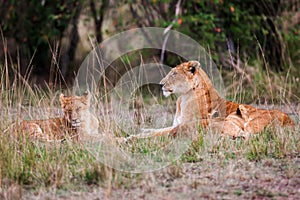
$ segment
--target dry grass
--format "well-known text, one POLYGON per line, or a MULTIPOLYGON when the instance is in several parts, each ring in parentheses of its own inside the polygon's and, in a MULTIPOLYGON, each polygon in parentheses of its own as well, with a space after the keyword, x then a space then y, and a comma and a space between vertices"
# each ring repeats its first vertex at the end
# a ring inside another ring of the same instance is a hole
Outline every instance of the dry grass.
MULTIPOLYGON (((135 174, 117 171, 103 164, 91 153, 89 143, 75 143, 68 141, 62 142, 44 143, 25 139, 17 140, 2 133, 11 122, 16 120, 44 118, 61 115, 57 98, 59 92, 28 85, 28 80, 18 77, 18 70, 14 71, 16 75, 13 79, 8 79, 8 64, 0 65, 1 74, 0 89, 0 178, 0 199, 76 199, 107 198, 118 199, 122 198, 131 199, 185 199, 189 198, 234 199, 238 198, 251 199, 262 199, 266 198, 283 199, 288 198, 293 199, 299 197, 300 171, 300 144, 299 123, 296 130, 280 129, 266 129, 259 134, 246 141, 239 139, 234 140, 198 129, 198 140, 190 144, 188 150, 180 156, 178 160, 174 159, 169 166, 161 170, 152 172, 135 174)), ((123 104, 106 105, 95 98, 95 112, 99 119, 102 134, 109 138, 116 136, 123 137, 133 133, 141 127, 164 127, 171 124, 172 117, 174 113, 174 99, 157 98, 151 95, 145 99, 140 99, 139 105, 135 104, 125 111, 123 104), (108 115, 104 113, 114 113, 108 115)), ((285 94, 290 94, 297 83, 276 75, 268 74, 262 71, 256 71, 250 76, 255 84, 251 86, 254 92, 246 93, 241 92, 246 88, 244 76, 232 79, 231 98, 244 103, 250 95, 259 95, 266 91, 275 99, 277 104, 285 104, 292 98, 299 100, 297 96, 291 94, 287 99, 285 94), (254 89, 264 88, 256 94, 254 89), (278 85, 283 88, 277 94, 278 85)), ((177 139, 165 138, 160 138, 155 140, 138 140, 133 145, 125 144, 120 147, 125 151, 136 153, 152 153, 177 139)), ((300 110, 293 109, 294 120, 298 123, 300 110)))
MULTIPOLYGON (((109 197, 114 199, 125 198, 169 198, 173 199, 192 198, 283 198, 287 197, 293 198, 300 194, 297 187, 300 181, 299 172, 300 134, 296 131, 281 129, 268 129, 246 141, 239 139, 234 140, 208 132, 204 132, 199 129, 199 137, 181 157, 181 159, 162 170, 150 173, 134 174, 118 172, 100 163, 83 143, 61 142, 48 144, 24 139, 17 141, 6 135, 0 133, 0 197, 5 199, 20 198, 56 198, 88 199, 95 196, 100 198, 109 197)), ((127 124, 134 124, 138 127, 153 124, 157 126, 164 126, 171 122, 172 110, 163 106, 164 112, 158 104, 154 109, 151 105, 152 101, 148 99, 149 104, 145 104, 142 109, 143 119, 139 125, 129 116, 134 116, 135 110, 133 109, 123 115, 118 114, 109 118, 100 118, 103 133, 121 136, 132 133, 134 128, 127 124), (163 113, 170 113, 164 116, 170 120, 162 123, 160 119, 163 113), (113 124, 111 120, 116 120, 113 124)), ((16 109, 11 106, 4 106, 1 115, 1 130, 5 129, 13 119, 41 117, 37 111, 42 113, 48 109, 37 110, 37 108, 27 107, 16 109), (30 110, 36 113, 28 116, 30 110)), ((124 150, 134 152, 152 152, 174 139, 162 138, 154 140, 138 140, 134 145, 122 146, 124 150)), ((43 102, 57 102, 53 99, 44 99, 43 102)), ((51 114, 57 116, 57 108, 51 114)), ((43 105, 43 107, 47 107, 48 103, 43 105)), ((1 105, 7 105, 3 101, 1 105)), ((161 105, 165 104, 162 100, 161 105)))

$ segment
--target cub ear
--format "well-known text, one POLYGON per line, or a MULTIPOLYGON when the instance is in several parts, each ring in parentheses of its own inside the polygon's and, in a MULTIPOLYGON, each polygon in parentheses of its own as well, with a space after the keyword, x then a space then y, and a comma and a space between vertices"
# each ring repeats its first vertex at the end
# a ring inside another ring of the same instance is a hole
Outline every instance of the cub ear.
POLYGON ((66 96, 62 93, 60 95, 60 102, 62 107, 64 107, 66 104, 66 99, 65 101, 66 96))
POLYGON ((89 90, 86 90, 83 94, 83 96, 90 96, 90 94, 89 90))
POLYGON ((244 105, 240 104, 239 107, 240 112, 243 114, 243 113, 247 113, 247 109, 244 105))
POLYGON ((193 74, 194 74, 197 68, 200 67, 200 63, 197 61, 189 61, 189 65, 188 70, 193 74))
POLYGON ((91 95, 89 91, 87 89, 87 92, 86 90, 82 96, 83 98, 87 100, 87 102, 89 102, 91 98, 91 95))
POLYGON ((236 113, 237 115, 242 116, 242 114, 240 108, 237 108, 236 113))
POLYGON ((65 97, 65 96, 62 92, 60 95, 60 101, 63 102, 63 101, 65 97))
POLYGON ((248 110, 244 105, 240 104, 238 109, 240 113, 240 115, 243 117, 241 118, 248 119, 249 116, 248 111, 248 110))

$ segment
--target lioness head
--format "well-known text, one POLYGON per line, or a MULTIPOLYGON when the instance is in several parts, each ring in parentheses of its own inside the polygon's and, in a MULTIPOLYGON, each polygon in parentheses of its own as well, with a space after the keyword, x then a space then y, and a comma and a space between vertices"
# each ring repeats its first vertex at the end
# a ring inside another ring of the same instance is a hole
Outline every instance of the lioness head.
POLYGON ((189 61, 176 66, 176 67, 171 70, 166 76, 166 77, 161 80, 160 84, 162 87, 163 93, 166 97, 173 93, 180 94, 184 94, 188 92, 198 86, 199 82, 197 75, 201 69, 200 67, 200 63, 197 61, 189 61))
POLYGON ((72 96, 68 97, 63 94, 60 95, 60 100, 62 108, 64 112, 64 118, 73 126, 71 127, 76 127, 80 126, 82 116, 84 112, 88 111, 88 110, 90 106, 90 94, 89 92, 85 92, 82 96, 72 96))

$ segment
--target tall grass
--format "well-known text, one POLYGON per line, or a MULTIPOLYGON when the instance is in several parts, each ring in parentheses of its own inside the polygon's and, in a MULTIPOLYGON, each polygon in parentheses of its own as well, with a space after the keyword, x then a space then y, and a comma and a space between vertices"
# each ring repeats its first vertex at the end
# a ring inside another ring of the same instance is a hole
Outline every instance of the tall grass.
MULTIPOLYGON (((113 188, 126 187, 133 182, 143 181, 143 176, 119 172, 101 163, 89 151, 84 143, 74 143, 70 141, 60 142, 44 143, 23 138, 16 140, 8 135, 2 133, 12 121, 27 119, 38 119, 61 115, 57 98, 60 91, 55 91, 48 87, 42 89, 29 83, 30 71, 23 77, 19 75, 20 66, 8 62, 7 54, 4 64, 0 63, 1 76, 0 87, 0 119, 0 198, 5 197, 11 192, 11 188, 17 185, 26 190, 34 191, 39 189, 72 190, 80 191, 92 186, 99 186, 105 188, 108 196, 113 188), (10 70, 14 76, 8 75, 10 70)), ((199 128, 199 138, 192 143, 188 151, 182 155, 180 161, 174 163, 169 169, 176 178, 180 176, 180 164, 188 162, 199 162, 213 158, 222 159, 229 162, 236 159, 247 159, 251 161, 258 161, 268 158, 278 159, 299 156, 300 150, 300 143, 299 124, 295 130, 283 129, 266 129, 259 134, 251 137, 245 141, 241 139, 232 140, 228 137, 222 137, 209 131, 207 132, 199 128)), ((149 92, 147 98, 143 98, 143 92, 141 92, 139 102, 134 99, 132 108, 125 112, 112 105, 106 105, 95 97, 95 112, 99 119, 102 134, 112 137, 122 137, 127 136, 142 126, 150 126, 162 127, 171 123, 175 108, 174 99, 158 98, 149 92), (118 114, 112 115, 104 115, 109 112, 105 108, 118 114), (168 119, 162 123, 162 118, 168 119), (153 108, 153 104, 158 105, 153 108)), ((300 100, 293 92, 298 85, 295 81, 270 72, 266 74, 260 66, 267 64, 258 60, 254 68, 254 72, 247 71, 247 64, 244 68, 252 77, 252 84, 245 84, 243 77, 232 79, 233 86, 230 90, 234 100, 241 102, 248 102, 248 95, 259 96, 267 92, 272 98, 272 102, 282 104, 290 103, 287 99, 300 100), (251 93, 247 88, 252 88, 251 93)), ((167 138, 161 138, 157 140, 137 140, 135 144, 120 147, 127 151, 143 153, 154 151, 173 139, 167 138)), ((299 113, 294 113, 296 121, 299 122, 299 113)))

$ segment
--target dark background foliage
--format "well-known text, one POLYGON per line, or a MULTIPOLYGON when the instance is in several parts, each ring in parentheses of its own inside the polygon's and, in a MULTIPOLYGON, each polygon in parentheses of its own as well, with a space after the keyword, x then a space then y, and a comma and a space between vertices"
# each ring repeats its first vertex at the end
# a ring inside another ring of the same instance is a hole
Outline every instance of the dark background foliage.
MULTIPOLYGON (((96 1, 92 0, 66 0, 62 1, 34 0, 19 1, 13 0, 0 0, 0 12, 2 39, 0 51, 1 65, 8 62, 9 68, 17 68, 22 76, 30 74, 41 82, 52 84, 58 80, 71 80, 87 53, 82 53, 81 58, 75 58, 75 53, 81 51, 77 48, 80 41, 78 25, 82 15, 86 16, 82 19, 93 24, 94 33, 89 35, 98 43, 107 37, 124 30, 135 27, 144 27, 151 26, 166 27, 173 23, 172 28, 188 35, 196 40, 210 51, 218 66, 228 69, 238 60, 249 62, 255 62, 261 54, 273 71, 278 72, 286 71, 291 68, 296 68, 300 59, 299 47, 300 41, 299 29, 300 25, 299 2, 294 0, 283 1, 277 0, 262 0, 258 1, 246 0, 136 0, 117 1, 113 0, 96 1), (112 21, 109 28, 104 27, 105 21, 112 21), (132 16, 128 21, 128 15, 132 16), (176 13, 176 4, 178 8, 176 13)), ((10 70, 12 76, 17 70, 10 70)))

